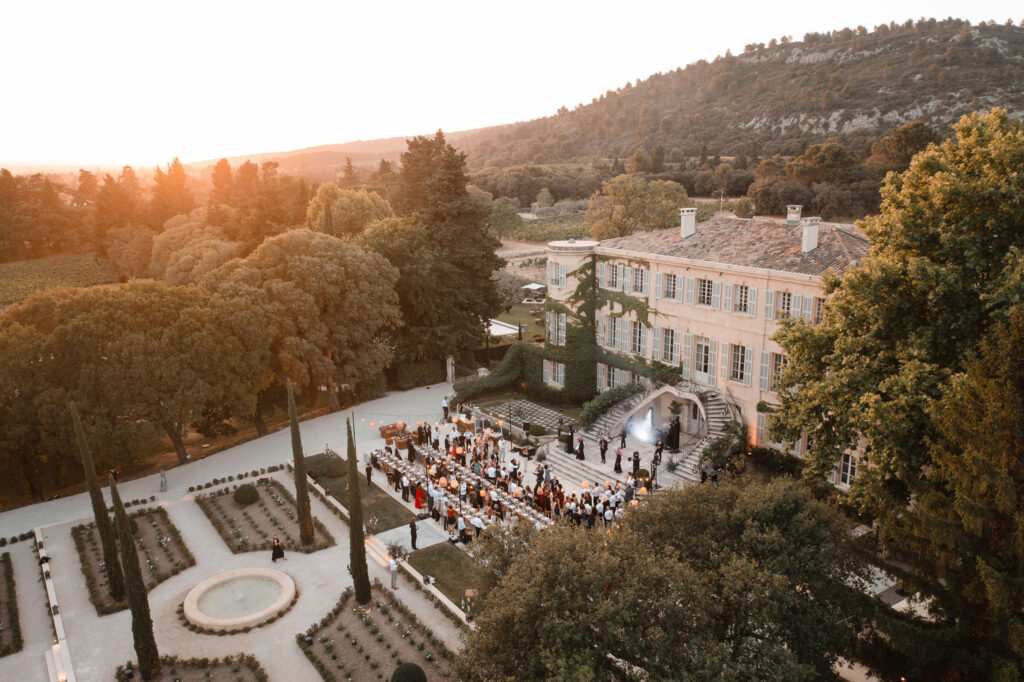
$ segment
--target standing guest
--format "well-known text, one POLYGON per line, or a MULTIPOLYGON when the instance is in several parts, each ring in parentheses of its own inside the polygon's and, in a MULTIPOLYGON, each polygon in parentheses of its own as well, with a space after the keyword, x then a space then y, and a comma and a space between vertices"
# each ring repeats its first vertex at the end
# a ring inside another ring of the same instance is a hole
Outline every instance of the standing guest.
POLYGON ((449 418, 449 405, 448 396, 444 396, 441 405, 442 405, 443 419, 447 422, 449 418))
POLYGON ((620 447, 624 450, 626 447, 627 429, 625 424, 620 434, 620 447))
POLYGON ((409 525, 410 529, 411 545, 412 550, 415 551, 417 550, 416 544, 417 540, 417 528, 415 520, 411 520, 409 525))
POLYGON ((566 444, 566 453, 572 454, 574 449, 575 441, 575 431, 573 426, 570 422, 568 428, 566 444))
POLYGON ((166 492, 168 488, 167 480, 166 475, 166 467, 163 467, 160 473, 159 486, 159 492, 166 492))
POLYGON ((503 435, 497 440, 497 447, 498 457, 499 461, 504 461, 506 446, 506 442, 503 435))
POLYGON ((609 445, 609 441, 606 435, 603 435, 599 441, 599 446, 601 461, 602 464, 606 463, 606 455, 609 445))
POLYGON ((272 562, 275 562, 279 559, 285 560, 285 557, 283 547, 280 542, 279 538, 276 534, 273 536, 272 553, 272 562))
POLYGON ((640 456, 638 451, 634 451, 632 457, 633 471, 632 473, 635 478, 639 470, 640 466, 640 456))
POLYGON ((585 459, 584 452, 584 441, 582 436, 579 436, 576 448, 576 459, 581 461, 585 459))
POLYGON ((620 447, 617 449, 615 454, 614 473, 622 473, 621 465, 622 461, 623 449, 620 447))
POLYGON ((477 515, 478 516, 473 516, 470 523, 474 526, 475 532, 475 538, 479 538, 480 535, 484 527, 484 524, 481 518, 477 515))
POLYGON ((403 473, 401 477, 401 486, 402 500, 405 502, 409 502, 409 480, 405 474, 403 473))
POLYGON ((399 589, 397 585, 398 566, 395 555, 392 555, 389 560, 389 566, 391 578, 391 589, 399 589))
POLYGON ((365 474, 368 488, 371 484, 372 464, 371 460, 367 459, 365 466, 365 474))
POLYGON ((466 522, 464 516, 459 515, 456 522, 456 529, 457 527, 459 541, 466 543, 468 540, 468 536, 466 532, 466 522))
POLYGON ((465 480, 464 480, 459 483, 459 495, 461 502, 465 503, 467 495, 467 484, 465 480))

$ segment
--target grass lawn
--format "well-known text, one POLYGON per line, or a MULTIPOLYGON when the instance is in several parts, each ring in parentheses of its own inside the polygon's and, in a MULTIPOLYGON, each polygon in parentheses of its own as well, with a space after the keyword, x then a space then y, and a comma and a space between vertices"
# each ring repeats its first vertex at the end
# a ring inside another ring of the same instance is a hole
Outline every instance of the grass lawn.
POLYGON ((529 325, 524 335, 524 340, 539 340, 543 341, 545 332, 544 321, 543 305, 531 305, 517 304, 512 306, 509 312, 503 312, 495 318, 501 321, 514 325, 525 323, 529 325), (533 314, 531 310, 539 310, 539 314, 533 314))
MULTIPOLYGON (((368 488, 363 471, 363 465, 360 459, 360 474, 357 478, 362 496, 364 522, 368 532, 374 534, 405 525, 415 518, 414 514, 377 485, 386 483, 386 479, 380 471, 373 471, 373 485, 368 488)), ((319 483, 347 508, 348 494, 348 481, 343 460, 326 454, 320 454, 305 458, 309 472, 315 475, 319 483)))
POLYGON ((37 259, 0 264, 0 307, 19 302, 33 293, 47 289, 61 286, 74 287, 82 287, 117 282, 116 274, 97 263, 94 254, 66 254, 37 259))
MULTIPOLYGON (((456 605, 460 605, 466 589, 479 590, 484 583, 484 569, 471 557, 466 552, 447 542, 442 542, 411 553, 406 557, 409 563, 422 574, 430 575, 436 579, 436 587, 456 605)), ((474 598, 474 611, 479 612, 479 600, 474 598)))

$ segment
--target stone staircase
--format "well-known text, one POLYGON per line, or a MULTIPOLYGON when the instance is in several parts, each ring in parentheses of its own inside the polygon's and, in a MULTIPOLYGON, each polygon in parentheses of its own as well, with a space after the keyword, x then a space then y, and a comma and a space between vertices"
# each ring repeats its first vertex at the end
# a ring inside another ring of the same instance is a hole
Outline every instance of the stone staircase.
POLYGON ((582 431, 584 436, 596 442, 602 435, 607 434, 616 437, 621 430, 622 424, 631 411, 651 393, 651 389, 633 394, 612 407, 602 415, 588 428, 582 431))
MULTIPOLYGON (((585 437, 586 442, 585 461, 578 461, 573 454, 566 453, 557 441, 552 441, 541 448, 538 452, 542 452, 547 456, 543 464, 550 465, 553 473, 568 492, 580 492, 582 481, 595 482, 602 482, 606 480, 625 483, 627 472, 630 466, 627 461, 623 460, 623 474, 613 474, 614 452, 617 441, 609 448, 606 464, 600 464, 600 452, 596 441, 585 437)), ((525 463, 526 467, 524 480, 531 485, 535 482, 534 471, 537 463, 536 459, 525 463)))
POLYGON ((702 454, 712 442, 726 434, 726 428, 733 419, 733 414, 729 405, 717 390, 708 390, 702 394, 704 399, 704 405, 708 418, 706 435, 680 462, 679 467, 671 474, 691 481, 700 482, 699 462, 702 454))

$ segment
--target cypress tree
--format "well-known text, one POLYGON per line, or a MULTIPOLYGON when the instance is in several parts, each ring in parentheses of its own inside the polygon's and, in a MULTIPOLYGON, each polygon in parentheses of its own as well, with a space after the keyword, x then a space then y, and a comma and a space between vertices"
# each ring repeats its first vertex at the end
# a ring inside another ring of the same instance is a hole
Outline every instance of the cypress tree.
POLYGON ((117 489, 116 481, 111 480, 111 488, 114 510, 114 518, 121 550, 121 559, 125 580, 126 594, 132 615, 132 632, 140 674, 143 680, 154 679, 160 675, 161 669, 159 654, 155 640, 147 593, 141 571, 134 539, 131 532, 130 524, 117 489))
POLYGON ((100 538, 104 562, 108 580, 109 593, 114 602, 121 602, 125 597, 124 581, 118 557, 114 531, 109 517, 84 431, 75 405, 71 403, 70 407, 79 453, 79 458, 82 464, 93 509, 97 531, 100 538))
POLYGON ((298 511, 298 519, 300 530, 300 539, 303 545, 310 545, 314 539, 314 532, 307 483, 306 466, 303 454, 296 407, 291 383, 290 380, 287 384, 288 412, 289 416, 294 467, 294 478, 298 511))
POLYGON ((360 488, 360 482, 352 422, 346 418, 348 441, 347 462, 348 499, 350 546, 350 569, 354 582, 355 597, 358 604, 367 604, 371 598, 371 589, 366 558, 360 488))

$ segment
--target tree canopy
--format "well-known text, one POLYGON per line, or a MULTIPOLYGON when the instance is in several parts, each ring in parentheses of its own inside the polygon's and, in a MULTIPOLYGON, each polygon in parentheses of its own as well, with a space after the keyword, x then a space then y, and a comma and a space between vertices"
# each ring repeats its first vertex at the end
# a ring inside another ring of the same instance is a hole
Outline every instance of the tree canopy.
POLYGON ((538 533, 490 538, 482 558, 497 577, 456 666, 465 680, 561 679, 584 680, 632 679, 641 670, 653 679, 712 680, 812 680, 828 674, 837 658, 851 642, 852 630, 844 615, 862 570, 843 547, 845 535, 835 513, 795 482, 778 479, 768 484, 744 481, 666 491, 626 515, 617 527, 606 533, 561 526, 538 533))
MULTIPOLYGON (((870 259, 832 284, 822 325, 786 321, 776 336, 791 361, 781 377, 779 404, 768 422, 772 439, 793 441, 802 431, 811 433, 805 473, 812 480, 824 479, 843 453, 862 445, 871 466, 861 469, 852 487, 852 500, 878 518, 888 552, 913 566, 914 586, 935 597, 936 614, 947 624, 987 612, 990 601, 1006 601, 994 593, 1003 559, 993 560, 987 528, 1008 530, 996 520, 1005 512, 1015 459, 1010 429, 1016 417, 1004 410, 996 418, 962 380, 949 377, 965 370, 994 323, 1006 319, 1024 295, 1024 230, 1024 175, 1024 128, 1000 109, 964 117, 955 127, 956 137, 917 154, 904 174, 889 174, 882 191, 882 213, 861 223, 872 244, 870 259), (963 394, 955 427, 948 412, 951 390, 963 394), (991 470, 992 437, 997 439, 1003 473, 991 470), (977 430, 984 424, 996 429, 987 441, 977 430), (977 569, 984 578, 985 590, 973 575, 977 569), (954 577, 961 589, 954 597, 954 577)), ((1017 380, 1011 375, 1003 378, 1003 387, 1017 380)), ((970 629, 983 629, 976 618, 970 629)))
POLYGON ((363 190, 343 189, 332 183, 324 183, 318 189, 308 206, 306 216, 306 225, 311 229, 338 237, 353 236, 363 231, 371 223, 394 215, 387 201, 374 192, 363 190))
POLYGON ((598 240, 671 227, 679 223, 679 209, 690 205, 685 189, 675 182, 657 180, 649 182, 639 175, 621 175, 603 183, 601 192, 592 195, 586 214, 586 222, 591 235, 598 240))

